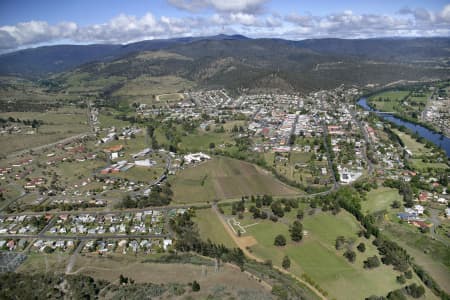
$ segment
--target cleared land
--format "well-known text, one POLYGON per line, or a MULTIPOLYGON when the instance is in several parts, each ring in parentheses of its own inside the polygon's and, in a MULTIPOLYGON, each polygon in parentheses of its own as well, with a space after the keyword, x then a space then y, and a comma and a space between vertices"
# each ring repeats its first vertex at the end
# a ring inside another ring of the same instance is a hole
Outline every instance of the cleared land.
MULTIPOLYGON (((270 292, 263 288, 261 284, 254 279, 230 266, 226 265, 221 267, 218 272, 215 272, 214 266, 209 265, 150 263, 141 263, 142 259, 136 259, 132 257, 126 257, 114 256, 105 258, 94 256, 85 256, 78 259, 75 269, 82 273, 96 278, 105 279, 109 281, 117 281, 120 274, 133 279, 138 283, 149 282, 164 284, 172 282, 183 284, 187 284, 195 280, 199 281, 201 288, 201 292, 195 293, 195 297, 203 298, 210 294, 215 295, 220 298, 221 294, 227 292, 235 296, 249 294, 254 294, 259 296, 263 299, 272 299, 270 292), (225 287, 233 287, 232 291, 225 287)), ((187 287, 185 291, 190 291, 187 287)))
MULTIPOLYGON (((89 130, 87 122, 87 114, 85 110, 74 108, 63 108, 58 110, 41 113, 37 112, 16 112, 0 113, 0 118, 6 119, 9 117, 22 120, 41 120, 45 123, 39 127, 38 132, 33 134, 15 133, 0 136, 0 155, 8 154, 17 151, 31 148, 55 142, 59 140, 85 132, 89 130)), ((25 131, 31 131, 31 129, 25 131)))
MULTIPOLYGON (((302 241, 298 243, 290 241, 289 226, 293 220, 293 214, 290 213, 282 219, 275 223, 267 220, 257 220, 259 224, 247 228, 246 237, 254 237, 258 243, 250 247, 252 254, 264 260, 271 260, 273 264, 280 267, 284 255, 288 255, 291 260, 290 272, 300 277, 304 272, 329 293, 330 298, 343 299, 363 299, 371 295, 385 295, 390 291, 400 287, 395 278, 399 273, 393 270, 391 266, 382 265, 376 269, 370 270, 363 269, 363 262, 368 256, 378 255, 376 248, 372 245, 372 241, 356 236, 360 227, 354 217, 346 212, 342 212, 335 216, 328 213, 319 212, 311 216, 307 215, 303 221, 305 235, 302 241), (356 261, 352 264, 343 257, 344 250, 335 250, 335 240, 337 236, 343 236, 348 240, 352 241, 351 246, 357 254, 356 261), (283 247, 277 247, 273 245, 274 239, 277 234, 283 234, 287 239, 287 245, 283 247), (367 250, 362 254, 355 249, 359 242, 364 242, 367 250)), ((435 299, 434 295, 430 295, 427 290, 427 298, 435 299)), ((415 276, 409 283, 414 282, 420 283, 415 276)), ((244 219, 249 218, 246 214, 244 219)))
POLYGON ((393 201, 397 200, 402 202, 402 198, 397 189, 394 189, 386 187, 381 187, 370 191, 367 195, 367 200, 362 202, 362 210, 371 213, 375 212, 389 209, 393 201))
POLYGON ((202 209, 200 210, 196 210, 194 220, 198 226, 199 232, 201 237, 205 240, 209 239, 215 243, 222 244, 229 248, 233 248, 237 247, 237 246, 225 230, 217 216, 211 209, 202 209))
POLYGON ((273 195, 292 195, 299 192, 285 185, 277 180, 270 174, 249 163, 225 157, 218 157, 196 166, 190 167, 178 173, 175 177, 170 179, 174 193, 174 203, 189 203, 210 201, 217 199, 237 198, 246 195, 268 194, 273 195))
POLYGON ((179 77, 173 76, 164 76, 158 77, 146 76, 144 75, 128 81, 118 90, 113 94, 127 100, 129 103, 138 102, 145 104, 160 106, 164 104, 167 100, 163 95, 163 99, 159 102, 156 95, 168 94, 176 92, 180 92, 184 90, 188 90, 194 87, 195 83, 179 77))
POLYGON ((398 111, 399 109, 398 105, 402 103, 399 102, 403 100, 411 93, 408 91, 386 91, 388 92, 383 92, 375 95, 369 98, 369 102, 370 101, 372 105, 374 105, 376 109, 383 111, 398 111))
POLYGON ((213 142, 216 148, 220 145, 233 142, 232 138, 229 134, 225 133, 205 132, 199 132, 195 134, 190 134, 182 137, 181 143, 180 143, 179 147, 188 151, 188 150, 193 152, 202 151, 208 151, 210 148, 210 144, 213 142))

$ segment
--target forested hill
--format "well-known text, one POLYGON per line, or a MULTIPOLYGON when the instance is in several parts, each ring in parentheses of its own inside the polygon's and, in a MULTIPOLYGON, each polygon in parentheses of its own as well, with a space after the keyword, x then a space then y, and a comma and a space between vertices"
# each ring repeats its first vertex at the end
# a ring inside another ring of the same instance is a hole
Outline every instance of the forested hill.
POLYGON ((366 59, 394 62, 410 62, 416 60, 444 60, 450 58, 450 38, 385 39, 314 39, 298 41, 293 41, 277 39, 250 39, 240 35, 229 36, 225 35, 219 35, 210 37, 193 37, 145 41, 123 45, 66 45, 48 46, 28 49, 6 54, 0 56, 0 75, 11 75, 31 77, 37 77, 69 70, 86 63, 97 61, 109 61, 135 52, 167 49, 182 48, 184 53, 189 52, 193 55, 202 56, 206 52, 198 46, 208 44, 208 56, 227 55, 227 51, 233 51, 233 45, 237 47, 239 55, 244 50, 239 46, 246 45, 248 54, 254 50, 264 61, 281 48, 292 47, 304 52, 308 50, 317 54, 338 57, 355 57, 366 59))
POLYGON ((207 38, 187 38, 146 41, 125 45, 54 46, 25 50, 0 56, 0 75, 10 75, 35 79, 50 78, 52 86, 58 86, 62 89, 74 84, 81 84, 89 90, 99 90, 103 94, 112 94, 128 83, 147 81, 151 82, 155 78, 170 76, 201 88, 225 88, 236 92, 249 91, 258 92, 273 91, 290 92, 294 91, 307 92, 314 90, 332 88, 342 84, 361 86, 369 84, 385 84, 400 80, 428 80, 449 78, 450 74, 449 54, 450 38, 344 40, 336 39, 293 41, 278 39, 251 39, 241 36, 231 36, 221 35, 207 38))

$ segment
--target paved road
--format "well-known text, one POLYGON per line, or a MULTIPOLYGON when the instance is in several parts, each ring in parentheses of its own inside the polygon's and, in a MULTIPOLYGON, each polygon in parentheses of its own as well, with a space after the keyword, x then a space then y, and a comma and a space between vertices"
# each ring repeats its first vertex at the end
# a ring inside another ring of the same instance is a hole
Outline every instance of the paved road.
POLYGON ((367 154, 367 147, 368 147, 373 150, 373 146, 367 132, 364 127, 361 121, 358 119, 354 110, 350 109, 350 112, 354 121, 356 122, 359 127, 360 130, 363 135, 365 140, 365 144, 363 148, 362 149, 362 153, 365 160, 368 166, 369 175, 373 174, 374 170, 374 167, 371 161, 368 159, 367 154))
POLYGON ((102 235, 52 235, 48 234, 44 235, 36 234, 25 234, 21 235, 5 234, 0 235, 0 238, 28 239, 56 240, 79 240, 83 241, 87 240, 106 239, 147 239, 168 237, 171 235, 168 233, 166 234, 127 234, 119 235, 121 234, 109 235, 104 234, 102 235))
POLYGON ((322 122, 323 132, 323 138, 325 147, 327 154, 327 159, 330 171, 331 170, 332 175, 334 184, 333 185, 333 189, 337 189, 339 185, 339 184, 336 180, 336 176, 335 172, 333 168, 333 162, 330 155, 332 150, 330 149, 327 141, 328 137, 328 129, 326 124, 324 123, 326 122, 322 122))

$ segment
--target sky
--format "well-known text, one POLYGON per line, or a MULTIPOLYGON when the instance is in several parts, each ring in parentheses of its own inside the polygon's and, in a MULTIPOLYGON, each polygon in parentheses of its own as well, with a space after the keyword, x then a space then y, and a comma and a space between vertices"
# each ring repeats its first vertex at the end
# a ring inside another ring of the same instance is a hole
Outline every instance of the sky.
POLYGON ((219 34, 240 34, 255 38, 261 37, 266 38, 270 37, 296 40, 312 38, 350 38, 450 36, 450 1, 432 0, 336 0, 332 1, 314 0, 76 0, 0 0, 0 53, 9 52, 21 49, 45 45, 66 44, 118 43, 122 44, 149 39, 160 39, 190 36, 207 36, 219 34))

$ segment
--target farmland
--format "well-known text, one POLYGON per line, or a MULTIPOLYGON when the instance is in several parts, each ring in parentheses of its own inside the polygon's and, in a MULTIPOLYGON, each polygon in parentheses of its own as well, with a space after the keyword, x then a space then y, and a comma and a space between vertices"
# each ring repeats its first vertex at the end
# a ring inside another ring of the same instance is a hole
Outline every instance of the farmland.
MULTIPOLYGON (((363 268, 363 261, 369 257, 379 253, 370 241, 362 237, 358 237, 357 232, 361 229, 355 218, 346 212, 341 212, 335 216, 329 213, 319 212, 306 216, 303 221, 304 236, 302 242, 291 242, 289 235, 289 225, 295 218, 295 212, 289 212, 277 222, 252 218, 250 214, 244 213, 244 218, 238 221, 247 229, 240 239, 254 238, 255 242, 249 245, 249 251, 255 256, 264 261, 270 260, 274 265, 281 267, 281 261, 286 254, 291 260, 290 272, 299 277, 305 273, 329 293, 330 297, 338 299, 362 299, 371 295, 382 295, 400 287, 395 278, 398 273, 393 270, 391 266, 382 265, 376 269, 368 270, 363 268), (367 250, 363 253, 357 253, 355 262, 351 263, 347 261, 343 255, 343 250, 336 250, 335 241, 337 236, 344 236, 349 243, 349 248, 354 247, 361 242, 365 243, 367 250), (284 235, 288 241, 286 246, 282 247, 274 246, 274 237, 279 234, 284 235), (244 226, 250 223, 258 223, 251 226, 244 226)), ((418 279, 415 277, 410 281, 418 283, 418 279)), ((434 295, 428 294, 430 299, 434 299, 434 295)), ((228 210, 224 209, 226 215, 228 210)), ((305 205, 301 205, 305 210, 305 205)))
POLYGON ((243 195, 269 194, 276 195, 290 195, 298 193, 292 188, 290 188, 278 181, 270 174, 249 163, 225 157, 217 157, 212 160, 193 167, 188 168, 178 173, 171 181, 174 193, 174 203, 189 203, 210 201, 217 199, 237 198, 243 195))
POLYGON ((400 108, 397 107, 402 104, 400 102, 407 98, 410 93, 409 91, 386 91, 388 92, 383 92, 370 97, 369 101, 374 105, 376 109, 383 111, 396 111, 400 108))
POLYGON ((87 117, 86 110, 69 107, 65 107, 54 111, 41 112, 14 112, 0 113, 0 118, 6 119, 11 118, 22 120, 39 120, 43 122, 36 131, 30 127, 28 128, 22 128, 20 132, 16 131, 0 136, 0 143, 2 146, 0 150, 0 155, 4 155, 13 152, 51 143, 72 136, 88 131, 87 117))

